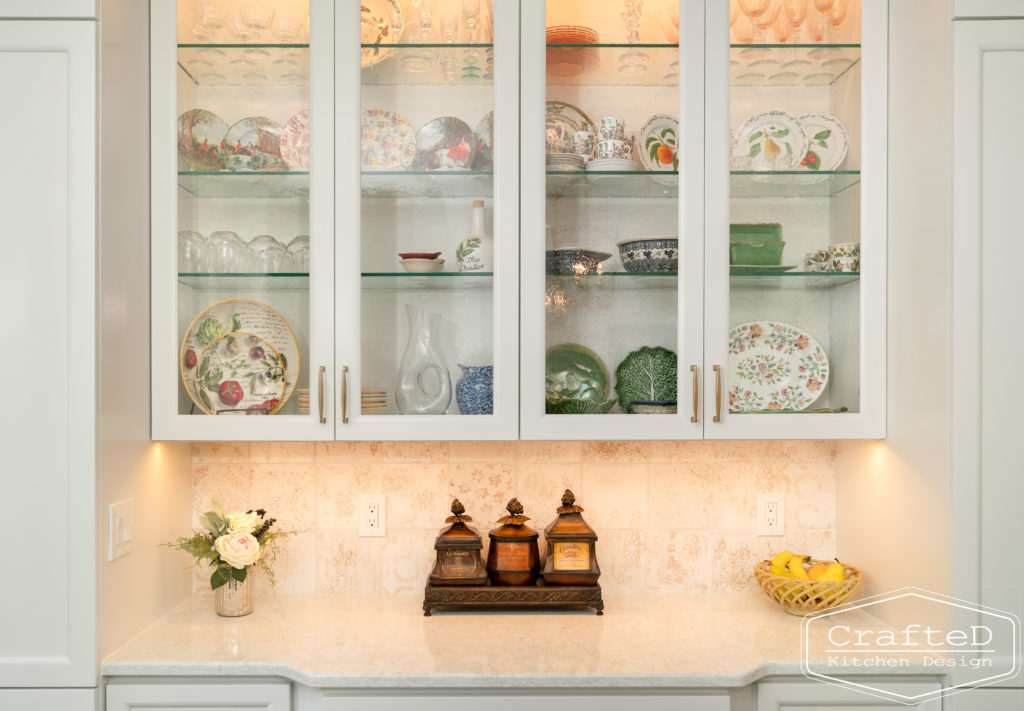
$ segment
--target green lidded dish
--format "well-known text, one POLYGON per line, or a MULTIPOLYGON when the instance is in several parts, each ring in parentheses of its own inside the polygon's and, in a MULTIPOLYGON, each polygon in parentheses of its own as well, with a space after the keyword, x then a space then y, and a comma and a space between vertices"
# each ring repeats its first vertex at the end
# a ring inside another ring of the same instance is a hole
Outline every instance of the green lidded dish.
POLYGON ((546 353, 546 400, 550 405, 566 399, 589 400, 599 404, 605 403, 609 392, 609 378, 607 369, 601 358, 593 351, 579 344, 568 343, 550 347, 546 353))
POLYGON ((730 224, 730 243, 735 242, 761 243, 768 242, 777 242, 782 241, 782 228, 780 223, 758 223, 756 224, 730 224))
POLYGON ((738 265, 775 266, 781 264, 785 241, 767 241, 758 243, 742 241, 730 241, 730 265, 738 265))

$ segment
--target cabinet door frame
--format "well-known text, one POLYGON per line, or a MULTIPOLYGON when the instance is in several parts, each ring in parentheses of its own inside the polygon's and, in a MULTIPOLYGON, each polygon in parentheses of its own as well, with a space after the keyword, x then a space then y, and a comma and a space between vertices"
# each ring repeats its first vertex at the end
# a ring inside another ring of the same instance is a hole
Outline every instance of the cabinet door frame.
MULTIPOLYGON (((336 123, 336 264, 337 282, 335 314, 336 347, 335 382, 332 399, 338 416, 334 436, 339 440, 514 440, 518 438, 519 396, 519 135, 519 0, 494 0, 494 166, 493 229, 495 264, 493 287, 493 317, 494 415, 363 415, 359 410, 362 366, 361 201, 360 145, 361 83, 359 24, 348 20, 359 9, 356 0, 339 1, 335 27, 336 123), (348 402, 342 402, 343 384, 348 402)), ((460 324, 460 328, 471 328, 473 324, 460 324)), ((387 395, 394 398, 393 387, 387 395)))
POLYGON ((707 186, 705 263, 706 309, 704 401, 705 439, 877 439, 886 437, 886 346, 887 144, 888 0, 862 0, 862 64, 860 222, 862 243, 869 246, 861 255, 860 300, 861 345, 859 370, 860 407, 857 413, 734 415, 728 412, 728 345, 730 325, 729 238, 730 205, 728 136, 729 126, 729 27, 726 3, 708 2, 708 60, 707 81, 706 182, 707 186), (719 365, 723 374, 719 396, 713 366, 719 365), (713 422, 717 400, 720 396, 721 422, 713 422))
MULTIPOLYGON (((47 586, 30 615, 14 628, 0 616, 0 627, 7 638, 6 655, 0 657, 0 687, 94 687, 97 683, 97 544, 96 535, 98 378, 97 221, 97 24, 92 21, 54 21, 16 20, 0 22, 0 53, 58 55, 66 68, 65 105, 51 108, 67 112, 66 162, 52 167, 51 178, 62 181, 65 200, 58 204, 66 222, 64 253, 56 260, 51 278, 62 283, 67 301, 60 309, 62 319, 49 326, 65 330, 68 361, 60 400, 50 405, 62 412, 60 419, 36 422, 39 436, 52 441, 38 443, 64 455, 58 459, 60 487, 46 492, 62 523, 48 535, 40 535, 35 547, 48 553, 37 564, 55 566, 61 579, 47 586), (24 628, 42 615, 63 621, 62 639, 49 650, 29 643, 30 652, 18 655, 18 640, 30 641, 39 631, 24 628)), ((38 494, 45 481, 33 480, 30 467, 12 454, 8 456, 0 479, 11 485, 15 506, 19 487, 38 494)), ((16 587, 33 586, 32 569, 21 569, 22 560, 8 561, 8 577, 16 587)), ((22 199, 35 201, 43 211, 53 200, 39 196, 48 186, 36 184, 26 186, 22 199)), ((17 615, 20 604, 0 593, 3 615, 17 615)), ((23 703, 50 703, 55 696, 23 692, 23 703)), ((79 702, 81 693, 67 693, 67 701, 79 702)), ((19 527, 17 514, 9 525, 19 527)), ((0 701, 15 693, 9 690, 0 701)))
MULTIPOLYGON (((790 709, 813 708, 817 705, 834 705, 850 711, 869 711, 880 708, 888 711, 895 708, 906 709, 910 711, 941 711, 943 703, 941 697, 937 696, 907 705, 834 684, 804 679, 792 680, 770 680, 758 682, 756 693, 756 711, 786 711, 790 709)), ((942 686, 937 679, 918 678, 895 681, 891 679, 876 679, 880 683, 898 685, 901 692, 909 696, 938 692, 942 686)), ((871 682, 871 678, 864 678, 865 683, 871 682)))
MULTIPOLYGON (((545 179, 523 181, 521 200, 522 246, 521 401, 521 440, 701 439, 704 435, 704 419, 699 407, 694 420, 693 365, 700 381, 708 379, 703 364, 704 298, 703 288, 704 232, 704 146, 680 145, 678 228, 680 255, 676 311, 678 342, 678 413, 671 415, 545 415, 545 353, 547 349, 545 299, 546 204, 545 179)), ((545 27, 546 3, 537 1, 523 2, 522 63, 522 176, 546 176, 544 107, 547 100, 545 27)), ((703 3, 680 0, 679 106, 680 135, 704 135, 705 25, 703 3)), ((617 363, 606 363, 611 375, 617 363)))
POLYGON ((243 680, 227 682, 209 681, 174 681, 168 679, 151 682, 145 681, 111 681, 106 688, 106 711, 142 711, 148 709, 172 709, 180 703, 180 708, 192 708, 197 706, 230 709, 238 711, 291 711, 291 684, 283 681, 254 681, 243 680))
POLYGON ((334 246, 333 163, 333 0, 310 0, 310 108, 313 131, 310 178, 310 242, 309 311, 310 327, 308 352, 300 354, 309 374, 311 407, 308 415, 253 417, 219 417, 178 414, 179 378, 178 354, 180 350, 177 266, 177 145, 177 2, 150 0, 151 81, 151 278, 152 324, 151 337, 152 439, 157 440, 212 441, 321 441, 333 439, 333 399, 328 396, 333 361, 334 246), (318 367, 325 366, 323 423, 317 407, 318 367))

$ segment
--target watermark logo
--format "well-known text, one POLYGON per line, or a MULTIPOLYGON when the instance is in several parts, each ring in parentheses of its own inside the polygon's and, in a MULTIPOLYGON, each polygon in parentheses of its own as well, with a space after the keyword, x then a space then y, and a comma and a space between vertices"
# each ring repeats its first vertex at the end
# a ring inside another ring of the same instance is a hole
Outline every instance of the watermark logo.
POLYGON ((915 588, 905 588, 831 609, 803 618, 801 671, 809 678, 846 687, 897 703, 916 704, 933 697, 950 695, 968 688, 989 685, 1017 675, 1021 670, 1020 621, 1014 614, 915 588), (909 674, 940 676, 945 680, 941 689, 911 695, 899 679, 909 674))

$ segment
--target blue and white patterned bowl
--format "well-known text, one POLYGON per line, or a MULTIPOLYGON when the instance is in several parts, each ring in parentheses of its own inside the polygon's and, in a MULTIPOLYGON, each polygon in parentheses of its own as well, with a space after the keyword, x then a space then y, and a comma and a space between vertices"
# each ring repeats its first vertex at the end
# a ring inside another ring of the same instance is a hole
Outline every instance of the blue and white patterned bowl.
POLYGON ((625 240, 618 243, 620 257, 625 270, 631 272, 678 272, 678 239, 674 237, 649 237, 625 240))
POLYGON ((546 250, 546 271, 558 274, 585 274, 595 272, 599 264, 613 256, 609 253, 579 248, 546 250))

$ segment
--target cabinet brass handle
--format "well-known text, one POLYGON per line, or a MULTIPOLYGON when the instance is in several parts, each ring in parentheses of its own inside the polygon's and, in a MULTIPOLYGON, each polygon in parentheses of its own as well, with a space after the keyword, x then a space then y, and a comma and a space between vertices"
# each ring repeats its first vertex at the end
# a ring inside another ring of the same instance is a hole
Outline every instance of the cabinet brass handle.
POLYGON ((348 381, 348 373, 349 369, 347 365, 343 365, 341 370, 342 374, 341 396, 342 416, 341 420, 343 424, 348 424, 349 420, 347 413, 348 381))
POLYGON ((693 413, 691 417, 691 423, 698 423, 699 392, 698 389, 699 385, 698 378, 698 365, 691 365, 690 369, 693 375, 693 401, 692 405, 693 409, 693 413))
POLYGON ((715 407, 716 413, 713 418, 713 422, 721 422, 721 365, 714 365, 713 367, 716 377, 716 400, 715 407))
POLYGON ((324 415, 325 395, 325 378, 326 366, 319 366, 318 383, 318 396, 319 418, 320 424, 326 424, 326 419, 324 415))

